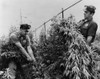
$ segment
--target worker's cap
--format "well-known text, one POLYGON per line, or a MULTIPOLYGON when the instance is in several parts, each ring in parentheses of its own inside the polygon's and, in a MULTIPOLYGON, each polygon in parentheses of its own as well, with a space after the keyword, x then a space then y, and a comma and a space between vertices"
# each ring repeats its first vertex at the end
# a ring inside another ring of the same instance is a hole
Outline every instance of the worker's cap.
POLYGON ((30 29, 31 27, 31 25, 25 24, 21 24, 20 27, 20 29, 30 29))
POLYGON ((91 13, 95 13, 96 7, 91 5, 86 5, 83 7, 85 7, 84 11, 86 12, 87 11, 91 13))

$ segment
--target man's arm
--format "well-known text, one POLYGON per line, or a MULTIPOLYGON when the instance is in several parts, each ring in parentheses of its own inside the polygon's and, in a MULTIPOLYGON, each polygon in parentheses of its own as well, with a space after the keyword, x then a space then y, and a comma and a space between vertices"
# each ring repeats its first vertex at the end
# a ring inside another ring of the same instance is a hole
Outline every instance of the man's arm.
POLYGON ((88 36, 87 38, 87 42, 89 46, 90 45, 93 38, 92 36, 88 36))
POLYGON ((93 22, 93 24, 92 22, 88 31, 87 43, 90 45, 93 40, 93 37, 95 37, 96 33, 98 27, 97 24, 93 22))
POLYGON ((33 61, 37 61, 36 60, 34 56, 33 53, 31 46, 28 46, 27 48, 28 52, 31 57, 33 61))
POLYGON ((33 61, 37 61, 36 60, 33 53, 31 46, 31 44, 29 36, 28 35, 26 36, 27 42, 27 50, 29 54, 33 61))
POLYGON ((24 49, 19 40, 17 36, 17 34, 13 34, 9 36, 11 37, 10 38, 11 42, 15 44, 23 54, 24 55, 26 56, 28 60, 31 60, 31 58, 28 54, 26 50, 24 49))
POLYGON ((31 58, 24 48, 22 46, 20 42, 16 42, 15 44, 21 51, 27 58, 29 60, 31 60, 31 58))

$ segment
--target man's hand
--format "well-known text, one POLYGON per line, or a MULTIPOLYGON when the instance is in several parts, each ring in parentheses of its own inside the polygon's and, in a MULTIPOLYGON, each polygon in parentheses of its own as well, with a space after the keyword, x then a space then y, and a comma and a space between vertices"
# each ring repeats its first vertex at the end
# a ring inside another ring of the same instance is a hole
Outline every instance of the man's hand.
POLYGON ((33 56, 32 60, 35 62, 36 62, 36 60, 33 56))
POLYGON ((91 42, 93 37, 92 36, 88 36, 87 39, 88 46, 89 45, 91 45, 91 42))
POLYGON ((76 24, 80 27, 82 24, 83 26, 84 21, 81 21, 76 24))
POLYGON ((30 58, 31 56, 32 61, 36 62, 36 60, 33 54, 33 52, 30 46, 28 46, 27 48, 30 58))
POLYGON ((27 57, 27 59, 28 61, 32 61, 32 58, 31 57, 27 57))

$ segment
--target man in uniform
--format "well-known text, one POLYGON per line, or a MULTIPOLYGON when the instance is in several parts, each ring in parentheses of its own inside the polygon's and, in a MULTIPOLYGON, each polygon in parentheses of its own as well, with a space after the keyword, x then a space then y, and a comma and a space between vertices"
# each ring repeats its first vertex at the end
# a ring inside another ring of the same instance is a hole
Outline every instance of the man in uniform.
POLYGON ((79 26, 81 34, 85 37, 86 41, 90 46, 91 44, 94 40, 98 26, 96 22, 93 21, 93 15, 95 14, 95 10, 96 8, 94 6, 90 5, 89 6, 85 5, 84 14, 84 19, 79 22, 80 28, 79 26))
POLYGON ((24 61, 24 63, 28 63, 28 62, 32 61, 36 62, 35 58, 33 54, 33 52, 31 46, 30 37, 29 39, 28 33, 31 27, 30 25, 26 24, 21 24, 20 26, 20 30, 17 32, 15 32, 11 34, 9 39, 10 43, 12 49, 9 50, 13 52, 12 54, 13 56, 14 53, 15 52, 21 56, 21 58, 16 58, 16 55, 15 57, 16 53, 14 56, 16 59, 15 59, 11 57, 10 56, 8 63, 9 61, 8 65, 7 72, 8 75, 6 75, 7 79, 10 78, 11 79, 15 79, 16 77, 16 71, 19 65, 23 63, 19 63, 19 64, 15 62, 18 60, 22 61, 20 62, 24 61))
POLYGON ((28 33, 31 27, 30 25, 26 24, 22 24, 20 27, 20 31, 12 34, 10 35, 10 39, 13 44, 16 45, 23 54, 24 55, 26 56, 27 60, 31 61, 35 61, 35 60, 32 49, 31 48, 30 37, 29 39, 28 33))

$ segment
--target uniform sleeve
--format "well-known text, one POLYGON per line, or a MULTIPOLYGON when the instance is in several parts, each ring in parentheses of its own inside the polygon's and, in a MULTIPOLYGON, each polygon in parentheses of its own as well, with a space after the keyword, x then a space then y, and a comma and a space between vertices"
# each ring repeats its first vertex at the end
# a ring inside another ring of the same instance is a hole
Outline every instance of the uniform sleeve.
POLYGON ((98 27, 96 23, 92 23, 90 26, 89 30, 88 31, 88 36, 95 36, 96 32, 98 27))
POLYGON ((15 43, 19 42, 18 38, 17 38, 16 34, 12 34, 11 36, 10 34, 10 38, 11 42, 15 43))
POLYGON ((27 42, 27 46, 30 46, 31 44, 29 36, 28 35, 26 36, 27 42))

